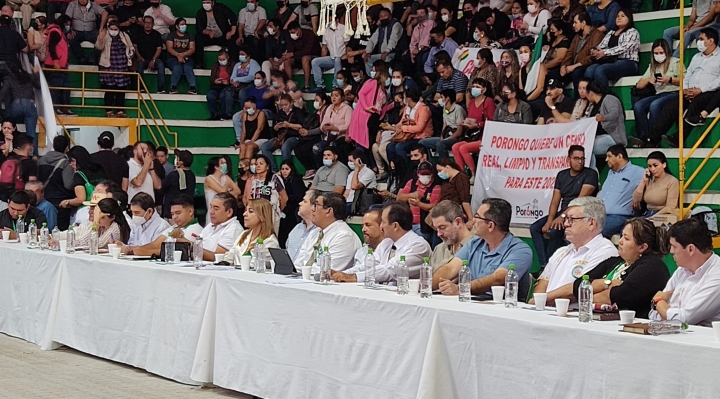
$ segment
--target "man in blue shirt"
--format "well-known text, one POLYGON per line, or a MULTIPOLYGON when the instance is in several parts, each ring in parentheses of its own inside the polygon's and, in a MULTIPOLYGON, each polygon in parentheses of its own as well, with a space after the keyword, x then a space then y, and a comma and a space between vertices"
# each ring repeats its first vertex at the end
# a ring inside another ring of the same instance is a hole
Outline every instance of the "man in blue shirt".
POLYGON ((607 152, 606 157, 606 161, 611 170, 610 170, 606 179, 598 196, 605 204, 607 216, 605 225, 602 232, 603 237, 610 238, 616 234, 620 234, 625 223, 633 215, 632 204, 632 195, 642 179, 645 172, 643 168, 632 164, 629 160, 627 151, 623 145, 618 144, 610 147, 607 152))
POLYGON ((474 232, 476 236, 460 249, 452 260, 438 269, 433 275, 433 290, 439 290, 444 295, 458 295, 458 286, 450 280, 457 278, 463 262, 467 259, 471 274, 471 294, 476 295, 485 294, 489 292, 492 286, 504 285, 509 266, 513 265, 520 278, 520 282, 518 300, 525 302, 530 284, 529 273, 532 261, 532 252, 529 246, 509 232, 512 210, 511 206, 506 200, 495 198, 486 198, 474 216, 474 232))
POLYGON ((46 216, 47 222, 47 228, 51 231, 57 226, 57 210, 51 203, 44 199, 44 186, 42 182, 38 181, 31 181, 25 184, 25 189, 29 194, 33 194, 36 196, 37 200, 35 208, 41 211, 46 216))

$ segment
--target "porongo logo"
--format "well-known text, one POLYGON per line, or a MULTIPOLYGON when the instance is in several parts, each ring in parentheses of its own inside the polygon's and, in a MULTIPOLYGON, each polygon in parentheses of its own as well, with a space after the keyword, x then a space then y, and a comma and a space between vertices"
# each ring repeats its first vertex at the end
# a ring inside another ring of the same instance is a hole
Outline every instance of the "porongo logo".
POLYGON ((528 203, 523 205, 516 206, 515 213, 515 217, 527 218, 531 218, 536 220, 544 216, 544 212, 538 208, 538 200, 534 199, 532 203, 528 203))

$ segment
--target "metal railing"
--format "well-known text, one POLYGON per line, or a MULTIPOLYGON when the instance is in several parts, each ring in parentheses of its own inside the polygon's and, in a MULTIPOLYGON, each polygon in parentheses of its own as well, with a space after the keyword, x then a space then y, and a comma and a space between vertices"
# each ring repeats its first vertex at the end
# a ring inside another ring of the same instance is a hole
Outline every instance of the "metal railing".
POLYGON ((88 105, 86 99, 86 94, 95 92, 104 93, 120 93, 131 94, 136 97, 131 101, 136 101, 136 106, 126 106, 120 107, 112 106, 113 109, 132 111, 137 112, 138 129, 141 121, 157 146, 163 145, 169 148, 178 148, 178 133, 170 130, 151 95, 144 81, 137 72, 119 72, 92 70, 72 70, 44 69, 45 72, 76 74, 81 74, 81 87, 50 87, 50 90, 80 91, 80 105, 74 104, 52 104, 56 108, 103 109, 109 108, 104 105, 88 105), (128 75, 136 80, 135 89, 115 90, 89 88, 87 82, 88 75, 101 75, 99 74, 120 75, 128 75), (171 137, 172 146, 166 137, 171 137))

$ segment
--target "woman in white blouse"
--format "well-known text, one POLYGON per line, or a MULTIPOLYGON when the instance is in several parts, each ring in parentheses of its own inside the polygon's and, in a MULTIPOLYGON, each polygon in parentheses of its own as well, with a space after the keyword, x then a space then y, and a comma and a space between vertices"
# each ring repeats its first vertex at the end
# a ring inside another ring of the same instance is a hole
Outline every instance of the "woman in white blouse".
POLYGON ((640 38, 639 32, 634 27, 633 15, 629 10, 621 9, 618 13, 616 19, 617 30, 609 31, 596 49, 591 50, 591 56, 595 62, 586 69, 585 77, 595 80, 605 86, 609 86, 609 80, 614 81, 626 76, 631 76, 637 74, 638 70, 640 38))
POLYGON ((230 251, 225 254, 224 260, 230 264, 240 265, 240 258, 247 254, 252 254, 258 239, 262 239, 263 243, 266 248, 280 248, 279 243, 274 233, 273 226, 273 211, 271 203, 264 199, 252 199, 247 202, 246 209, 244 215, 244 224, 247 229, 240 235, 230 251))
POLYGON ((551 13, 545 8, 546 2, 545 0, 528 0, 527 5, 528 13, 523 17, 523 21, 519 27, 519 34, 523 37, 513 42, 511 47, 517 49, 524 45, 532 45, 547 26, 547 22, 551 17, 551 13))

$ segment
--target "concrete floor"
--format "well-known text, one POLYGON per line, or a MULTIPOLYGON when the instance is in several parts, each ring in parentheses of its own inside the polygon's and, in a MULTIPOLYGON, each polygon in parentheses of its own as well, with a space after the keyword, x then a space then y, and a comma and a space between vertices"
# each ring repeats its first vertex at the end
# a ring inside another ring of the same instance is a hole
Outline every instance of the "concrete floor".
POLYGON ((251 396, 220 388, 203 388, 186 385, 151 374, 141 369, 91 356, 66 347, 51 351, 41 351, 37 345, 0 333, 0 398, 22 399, 99 398, 127 399, 164 398, 172 399, 185 398, 234 398, 251 399, 251 396))

